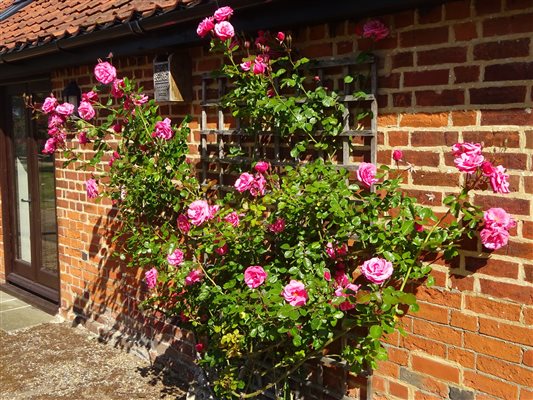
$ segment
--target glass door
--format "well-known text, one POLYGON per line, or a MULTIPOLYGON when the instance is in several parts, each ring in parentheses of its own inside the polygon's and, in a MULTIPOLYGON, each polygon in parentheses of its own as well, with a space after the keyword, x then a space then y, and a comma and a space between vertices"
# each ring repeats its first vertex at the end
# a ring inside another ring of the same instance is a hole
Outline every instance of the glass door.
POLYGON ((29 96, 34 103, 41 103, 50 92, 48 82, 38 81, 25 84, 9 86, 5 89, 6 118, 8 165, 8 194, 11 194, 8 206, 11 218, 11 269, 8 273, 8 280, 55 301, 59 300, 58 291, 59 286, 58 267, 57 225, 56 216, 54 156, 43 154, 42 150, 47 138, 47 119, 42 117, 36 118, 26 106, 26 100, 29 96))

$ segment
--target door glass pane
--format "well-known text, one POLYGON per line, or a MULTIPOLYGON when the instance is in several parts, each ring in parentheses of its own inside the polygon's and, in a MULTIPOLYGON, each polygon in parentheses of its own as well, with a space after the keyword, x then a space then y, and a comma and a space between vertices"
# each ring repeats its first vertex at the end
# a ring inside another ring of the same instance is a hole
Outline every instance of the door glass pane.
POLYGON ((16 194, 15 198, 17 237, 17 258, 31 263, 31 247, 30 224, 30 195, 28 155, 28 130, 25 105, 22 97, 14 97, 12 99, 13 142, 14 148, 15 170, 15 186, 16 194))
MULTIPOLYGON (((40 118, 35 121, 37 146, 38 172, 39 186, 40 208, 41 241, 42 267, 47 270, 56 272, 58 264, 57 231, 55 193, 55 180, 54 155, 43 154, 42 150, 48 137, 47 130, 47 123, 46 118, 40 118)), ((47 94, 45 93, 38 93, 33 95, 33 101, 42 102, 47 94)))

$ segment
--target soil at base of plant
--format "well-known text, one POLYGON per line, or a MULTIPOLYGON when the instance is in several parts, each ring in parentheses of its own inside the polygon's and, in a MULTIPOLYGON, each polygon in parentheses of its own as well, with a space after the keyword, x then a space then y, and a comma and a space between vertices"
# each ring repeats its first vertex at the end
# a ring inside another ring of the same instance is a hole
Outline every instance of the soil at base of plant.
POLYGON ((73 328, 65 323, 50 323, 10 333, 0 331, 0 400, 46 400, 73 399, 123 400, 144 399, 148 400, 163 399, 185 399, 187 386, 179 376, 151 366, 149 362, 100 341, 83 328, 73 328))

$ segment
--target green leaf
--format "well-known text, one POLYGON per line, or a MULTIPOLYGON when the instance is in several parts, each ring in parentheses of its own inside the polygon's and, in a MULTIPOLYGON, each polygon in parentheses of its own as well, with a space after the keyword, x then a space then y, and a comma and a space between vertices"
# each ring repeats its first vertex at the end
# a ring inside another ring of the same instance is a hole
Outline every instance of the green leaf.
POLYGON ((381 326, 377 325, 373 325, 372 327, 371 325, 369 332, 369 336, 375 339, 379 339, 380 338, 382 334, 382 330, 381 326))

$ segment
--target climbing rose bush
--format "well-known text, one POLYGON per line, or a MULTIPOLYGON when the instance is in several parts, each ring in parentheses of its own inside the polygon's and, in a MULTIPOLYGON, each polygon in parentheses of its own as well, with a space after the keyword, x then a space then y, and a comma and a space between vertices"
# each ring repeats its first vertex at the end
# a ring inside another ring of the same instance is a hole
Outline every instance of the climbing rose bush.
MULTIPOLYGON (((293 60, 289 34, 261 32, 254 38, 238 38, 230 21, 234 10, 225 6, 198 24, 199 37, 211 36, 211 51, 223 53, 225 62, 220 72, 230 80, 231 89, 222 100, 229 113, 241 119, 244 131, 251 136, 270 130, 294 143, 290 154, 296 158, 306 151, 321 151, 325 156, 293 166, 274 167, 265 160, 256 159, 234 171, 234 189, 224 193, 198 183, 187 159, 189 131, 186 120, 177 125, 159 115, 157 106, 128 77, 120 77, 109 61, 99 61, 94 70, 98 85, 85 94, 77 116, 70 107, 51 96, 42 104, 42 112, 49 116, 49 139, 43 152, 63 151, 67 161, 93 175, 86 182, 88 199, 110 198, 116 210, 117 227, 113 242, 117 247, 117 256, 131 267, 142 268, 147 296, 142 306, 178 318, 182 327, 196 333, 198 362, 213 372, 210 383, 220 398, 255 398, 271 388, 281 395, 290 393, 290 378, 305 373, 307 364, 325 357, 347 363, 356 374, 388 357, 380 339, 402 328, 399 316, 418 309, 415 297, 407 288, 424 283, 432 285, 431 264, 442 258, 451 259, 458 255, 458 241, 479 234, 485 249, 494 250, 504 246, 515 221, 500 207, 484 211, 469 202, 469 193, 489 185, 496 194, 509 192, 508 176, 503 166, 494 166, 477 143, 456 143, 452 148, 456 166, 464 175, 464 185, 443 201, 446 211, 436 215, 431 208, 421 206, 401 190, 401 181, 408 172, 402 151, 393 151, 396 169, 361 162, 351 182, 347 171, 333 165, 334 139, 343 131, 345 109, 337 94, 319 85, 319 79, 305 77, 306 59, 293 60), (88 148, 94 151, 87 161, 84 154, 88 148), (261 375, 262 385, 253 378, 261 375)), ((377 23, 369 25, 363 35, 378 41, 390 33, 377 23)))

